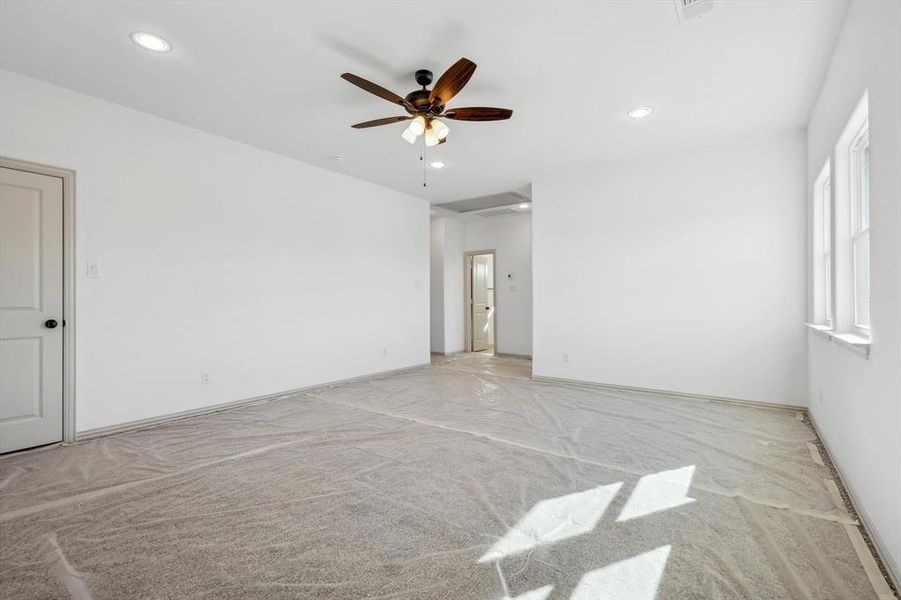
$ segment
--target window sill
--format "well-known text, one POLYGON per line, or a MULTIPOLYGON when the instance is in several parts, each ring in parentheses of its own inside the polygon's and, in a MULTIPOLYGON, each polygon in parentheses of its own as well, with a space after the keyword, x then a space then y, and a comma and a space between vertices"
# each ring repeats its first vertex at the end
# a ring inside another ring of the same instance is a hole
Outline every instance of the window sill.
POLYGON ((813 332, 830 340, 837 343, 841 347, 861 356, 868 360, 871 343, 870 339, 848 333, 839 333, 827 326, 809 323, 805 323, 805 326, 813 332))
POLYGON ((813 332, 826 338, 831 340, 833 336, 833 330, 831 327, 824 325, 809 323, 803 324, 813 332))

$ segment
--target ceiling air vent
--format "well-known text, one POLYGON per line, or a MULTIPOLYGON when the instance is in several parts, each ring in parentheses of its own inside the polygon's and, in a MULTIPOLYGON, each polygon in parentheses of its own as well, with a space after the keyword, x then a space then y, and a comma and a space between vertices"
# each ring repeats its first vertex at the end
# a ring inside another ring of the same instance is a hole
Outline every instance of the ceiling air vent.
POLYGON ((689 19, 699 17, 713 9, 713 0, 674 0, 676 6, 678 18, 680 22, 689 19))
POLYGON ((465 214, 476 214, 483 217, 492 217, 515 214, 519 214, 523 211, 516 210, 515 205, 510 206, 506 206, 490 208, 472 211, 469 211, 465 214))

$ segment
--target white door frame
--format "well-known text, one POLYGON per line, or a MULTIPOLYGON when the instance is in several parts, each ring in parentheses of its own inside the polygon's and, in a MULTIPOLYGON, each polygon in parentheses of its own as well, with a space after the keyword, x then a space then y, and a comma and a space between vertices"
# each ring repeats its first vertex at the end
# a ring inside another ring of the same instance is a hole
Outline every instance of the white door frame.
POLYGON ((494 291, 494 337, 493 341, 494 353, 497 354, 498 326, 498 291, 496 286, 497 270, 496 252, 493 248, 489 250, 473 251, 464 252, 463 266, 464 270, 464 352, 472 352, 472 323, 471 272, 472 268, 471 257, 478 255, 492 255, 492 280, 491 284, 494 291))
POLYGON ((36 163, 0 157, 0 167, 60 178, 63 182, 63 329, 63 423, 62 440, 64 444, 71 443, 75 440, 75 312, 75 171, 36 163))

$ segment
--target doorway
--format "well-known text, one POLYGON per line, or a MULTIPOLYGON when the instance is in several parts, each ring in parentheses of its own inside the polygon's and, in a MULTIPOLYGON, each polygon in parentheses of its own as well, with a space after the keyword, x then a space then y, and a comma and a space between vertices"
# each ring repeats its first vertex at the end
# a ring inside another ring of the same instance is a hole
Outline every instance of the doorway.
POLYGON ((497 321, 496 288, 495 283, 495 250, 485 251, 466 252, 464 256, 465 274, 464 286, 465 300, 465 351, 492 354, 496 353, 497 321))
POLYGON ((74 368, 73 268, 73 204, 74 172, 6 159, 0 159, 0 322, 0 454, 74 439, 74 368))

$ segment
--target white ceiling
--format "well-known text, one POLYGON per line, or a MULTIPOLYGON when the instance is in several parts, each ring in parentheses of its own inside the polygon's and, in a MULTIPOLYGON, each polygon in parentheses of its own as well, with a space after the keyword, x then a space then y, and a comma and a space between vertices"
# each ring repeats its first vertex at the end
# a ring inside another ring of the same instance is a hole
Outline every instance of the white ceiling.
POLYGON ((504 3, 498 2, 108 2, 28 2, 5 0, 0 5, 0 64, 5 68, 438 202, 481 196, 522 188, 541 176, 610 160, 671 151, 745 133, 804 127, 847 7, 843 0, 716 0, 714 10, 701 18, 678 24, 673 1, 504 3), (463 55, 479 65, 471 82, 450 105, 512 107, 512 120, 490 123, 450 122, 450 142, 429 152, 449 164, 441 171, 429 170, 429 188, 423 189, 418 149, 400 140, 403 124, 353 131, 349 124, 403 113, 398 108, 339 79, 348 70, 403 95, 417 88, 411 74, 420 67, 439 73, 463 55), (128 36, 138 30, 160 34, 174 45, 173 53, 159 56, 135 47, 128 36), (657 108, 650 118, 637 122, 624 117, 627 109, 644 103, 657 108), (344 155, 343 163, 331 161, 332 155, 344 155))

